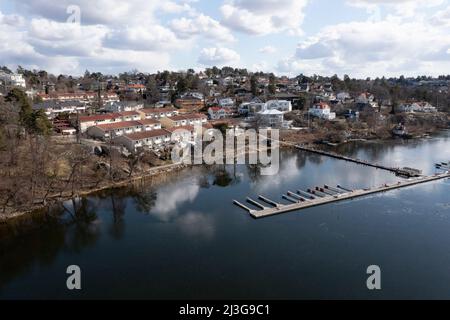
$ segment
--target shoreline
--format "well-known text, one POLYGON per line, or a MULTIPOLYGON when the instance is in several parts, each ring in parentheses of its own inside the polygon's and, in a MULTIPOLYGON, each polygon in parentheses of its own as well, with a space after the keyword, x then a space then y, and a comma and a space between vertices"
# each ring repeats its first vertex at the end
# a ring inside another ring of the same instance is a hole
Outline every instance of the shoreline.
MULTIPOLYGON (((37 204, 25 210, 20 210, 9 213, 0 213, 0 224, 6 224, 15 220, 16 219, 35 214, 40 214, 39 210, 43 210, 54 204, 64 202, 79 197, 86 197, 102 191, 126 187, 134 183, 139 182, 152 177, 156 177, 165 174, 176 172, 194 166, 183 163, 175 163, 152 168, 147 171, 120 181, 113 181, 97 187, 89 189, 79 190, 73 194, 69 194, 61 196, 57 195, 48 198, 46 203, 37 204)), ((354 142, 361 142, 365 143, 370 142, 379 142, 394 141, 398 139, 395 137, 384 139, 352 139, 333 145, 333 147, 337 147, 354 142)), ((404 140, 419 140, 425 138, 424 136, 418 136, 408 139, 398 138, 404 140)), ((448 128, 434 132, 427 136, 432 137, 440 132, 446 131, 450 131, 448 128)), ((279 147, 282 149, 292 149, 292 146, 281 143, 279 147)), ((312 141, 307 144, 324 145, 328 145, 325 143, 319 143, 312 141)))
POLYGON ((29 208, 30 209, 16 211, 8 214, 0 213, 0 224, 5 224, 19 218, 29 215, 33 215, 39 211, 47 208, 53 204, 60 203, 79 197, 85 197, 102 191, 121 188, 129 186, 131 184, 153 177, 178 171, 189 167, 188 165, 181 163, 176 163, 153 168, 136 176, 133 176, 121 181, 114 182, 110 182, 104 185, 89 189, 79 190, 73 194, 62 196, 63 197, 57 196, 49 197, 47 203, 38 204, 29 208))

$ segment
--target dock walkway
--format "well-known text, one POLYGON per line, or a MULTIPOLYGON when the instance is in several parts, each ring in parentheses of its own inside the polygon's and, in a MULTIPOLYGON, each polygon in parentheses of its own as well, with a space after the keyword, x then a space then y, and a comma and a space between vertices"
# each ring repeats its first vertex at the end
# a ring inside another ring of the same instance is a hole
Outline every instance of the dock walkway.
POLYGON ((299 196, 295 196, 293 192, 288 192, 288 196, 283 196, 284 199, 288 199, 292 204, 283 205, 262 196, 258 197, 266 203, 269 203, 275 205, 272 207, 267 207, 247 197, 247 202, 262 209, 260 210, 253 210, 234 199, 234 204, 249 212, 250 215, 255 218, 262 218, 313 207, 332 203, 356 198, 411 186, 426 183, 443 179, 450 178, 450 171, 442 174, 438 174, 431 176, 424 176, 392 184, 386 184, 380 187, 372 189, 349 190, 339 186, 337 188, 325 186, 324 188, 316 188, 316 190, 310 190, 311 192, 298 191, 299 196), (302 197, 306 194, 310 194, 310 197, 302 197), (316 196, 320 194, 322 196, 316 196))
POLYGON ((388 171, 392 172, 398 175, 408 175, 408 173, 404 171, 404 169, 392 167, 370 162, 365 160, 357 159, 338 154, 333 152, 325 151, 300 145, 297 145, 294 147, 300 150, 318 154, 321 155, 331 157, 337 159, 355 163, 388 171))

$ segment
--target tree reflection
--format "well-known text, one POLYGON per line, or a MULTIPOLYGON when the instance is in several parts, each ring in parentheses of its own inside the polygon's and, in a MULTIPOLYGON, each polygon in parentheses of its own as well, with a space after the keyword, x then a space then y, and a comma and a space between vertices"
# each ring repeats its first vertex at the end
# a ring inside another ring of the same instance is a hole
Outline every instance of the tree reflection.
POLYGON ((236 167, 234 164, 233 168, 233 172, 230 173, 226 168, 225 166, 221 168, 217 167, 213 174, 214 175, 214 179, 213 184, 214 185, 221 187, 228 187, 228 186, 240 183, 241 180, 239 176, 236 175, 236 167))
POLYGON ((98 222, 98 216, 96 212, 97 208, 93 203, 86 198, 75 198, 71 200, 72 205, 70 209, 65 205, 63 205, 65 210, 71 217, 70 223, 66 233, 66 246, 69 251, 80 252, 83 248, 91 246, 98 240, 100 233, 98 222))
POLYGON ((110 197, 111 201, 113 218, 112 223, 109 229, 109 233, 114 239, 118 240, 122 238, 125 232, 125 222, 124 218, 126 206, 126 198, 114 195, 116 193, 111 193, 110 197))
POLYGON ((37 266, 52 265, 61 252, 79 252, 86 247, 93 246, 99 238, 100 234, 98 226, 98 219, 94 203, 85 198, 78 198, 66 203, 52 206, 44 211, 11 221, 0 228, 0 289, 15 278, 29 272, 37 266))
POLYGON ((133 198, 135 205, 135 209, 140 213, 142 213, 148 215, 151 211, 151 210, 155 205, 157 198, 157 194, 154 189, 150 188, 148 188, 142 187, 144 188, 135 189, 130 196, 133 198))

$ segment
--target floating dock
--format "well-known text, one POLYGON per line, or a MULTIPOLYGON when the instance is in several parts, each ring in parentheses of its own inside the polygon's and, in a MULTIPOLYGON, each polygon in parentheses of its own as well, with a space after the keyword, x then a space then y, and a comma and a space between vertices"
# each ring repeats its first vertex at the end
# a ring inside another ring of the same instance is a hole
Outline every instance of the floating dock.
POLYGON ((417 177, 421 176, 421 171, 417 169, 411 168, 396 168, 370 162, 365 160, 357 159, 345 156, 332 152, 325 151, 313 148, 311 148, 301 145, 297 145, 294 147, 300 150, 318 154, 321 155, 331 157, 337 159, 355 163, 362 165, 371 167, 392 172, 399 176, 412 177, 417 177))
POLYGON ((263 196, 258 196, 262 201, 272 206, 267 207, 247 197, 247 202, 261 210, 254 210, 234 200, 234 204, 244 209, 254 218, 262 218, 313 207, 332 203, 356 198, 411 186, 435 181, 450 178, 450 171, 442 174, 438 174, 431 176, 424 176, 392 184, 386 184, 380 187, 372 189, 367 189, 353 190, 341 186, 331 187, 326 185, 321 188, 309 189, 308 192, 300 190, 295 193, 290 191, 282 198, 293 204, 282 205, 263 196))

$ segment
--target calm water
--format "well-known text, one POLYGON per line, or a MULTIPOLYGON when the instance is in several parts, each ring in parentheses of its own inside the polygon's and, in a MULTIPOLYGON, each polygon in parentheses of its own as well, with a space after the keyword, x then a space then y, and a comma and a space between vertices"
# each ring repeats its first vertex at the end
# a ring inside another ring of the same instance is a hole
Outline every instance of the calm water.
MULTIPOLYGON (((65 205, 66 211, 56 208, 48 216, 38 216, 0 228, 0 298, 118 298, 185 299, 192 298, 263 299, 364 298, 450 298, 450 181, 446 180, 372 196, 286 214, 257 221, 232 204, 232 200, 263 194, 278 200, 283 192, 325 184, 341 184, 352 188, 374 186, 400 180, 390 173, 302 152, 286 151, 282 153, 282 164, 279 176, 261 177, 257 169, 244 166, 187 169, 177 176, 150 186, 137 186, 131 189, 104 193, 65 205), (366 289, 366 267, 373 264, 380 265, 382 272, 382 291, 372 293, 366 289), (82 272, 82 291, 74 292, 66 290, 66 267, 73 264, 80 265, 82 272)), ((433 163, 450 160, 450 133, 429 140, 383 143, 356 143, 340 147, 338 152, 394 166, 410 166, 423 169, 425 173, 435 173, 433 163)))

